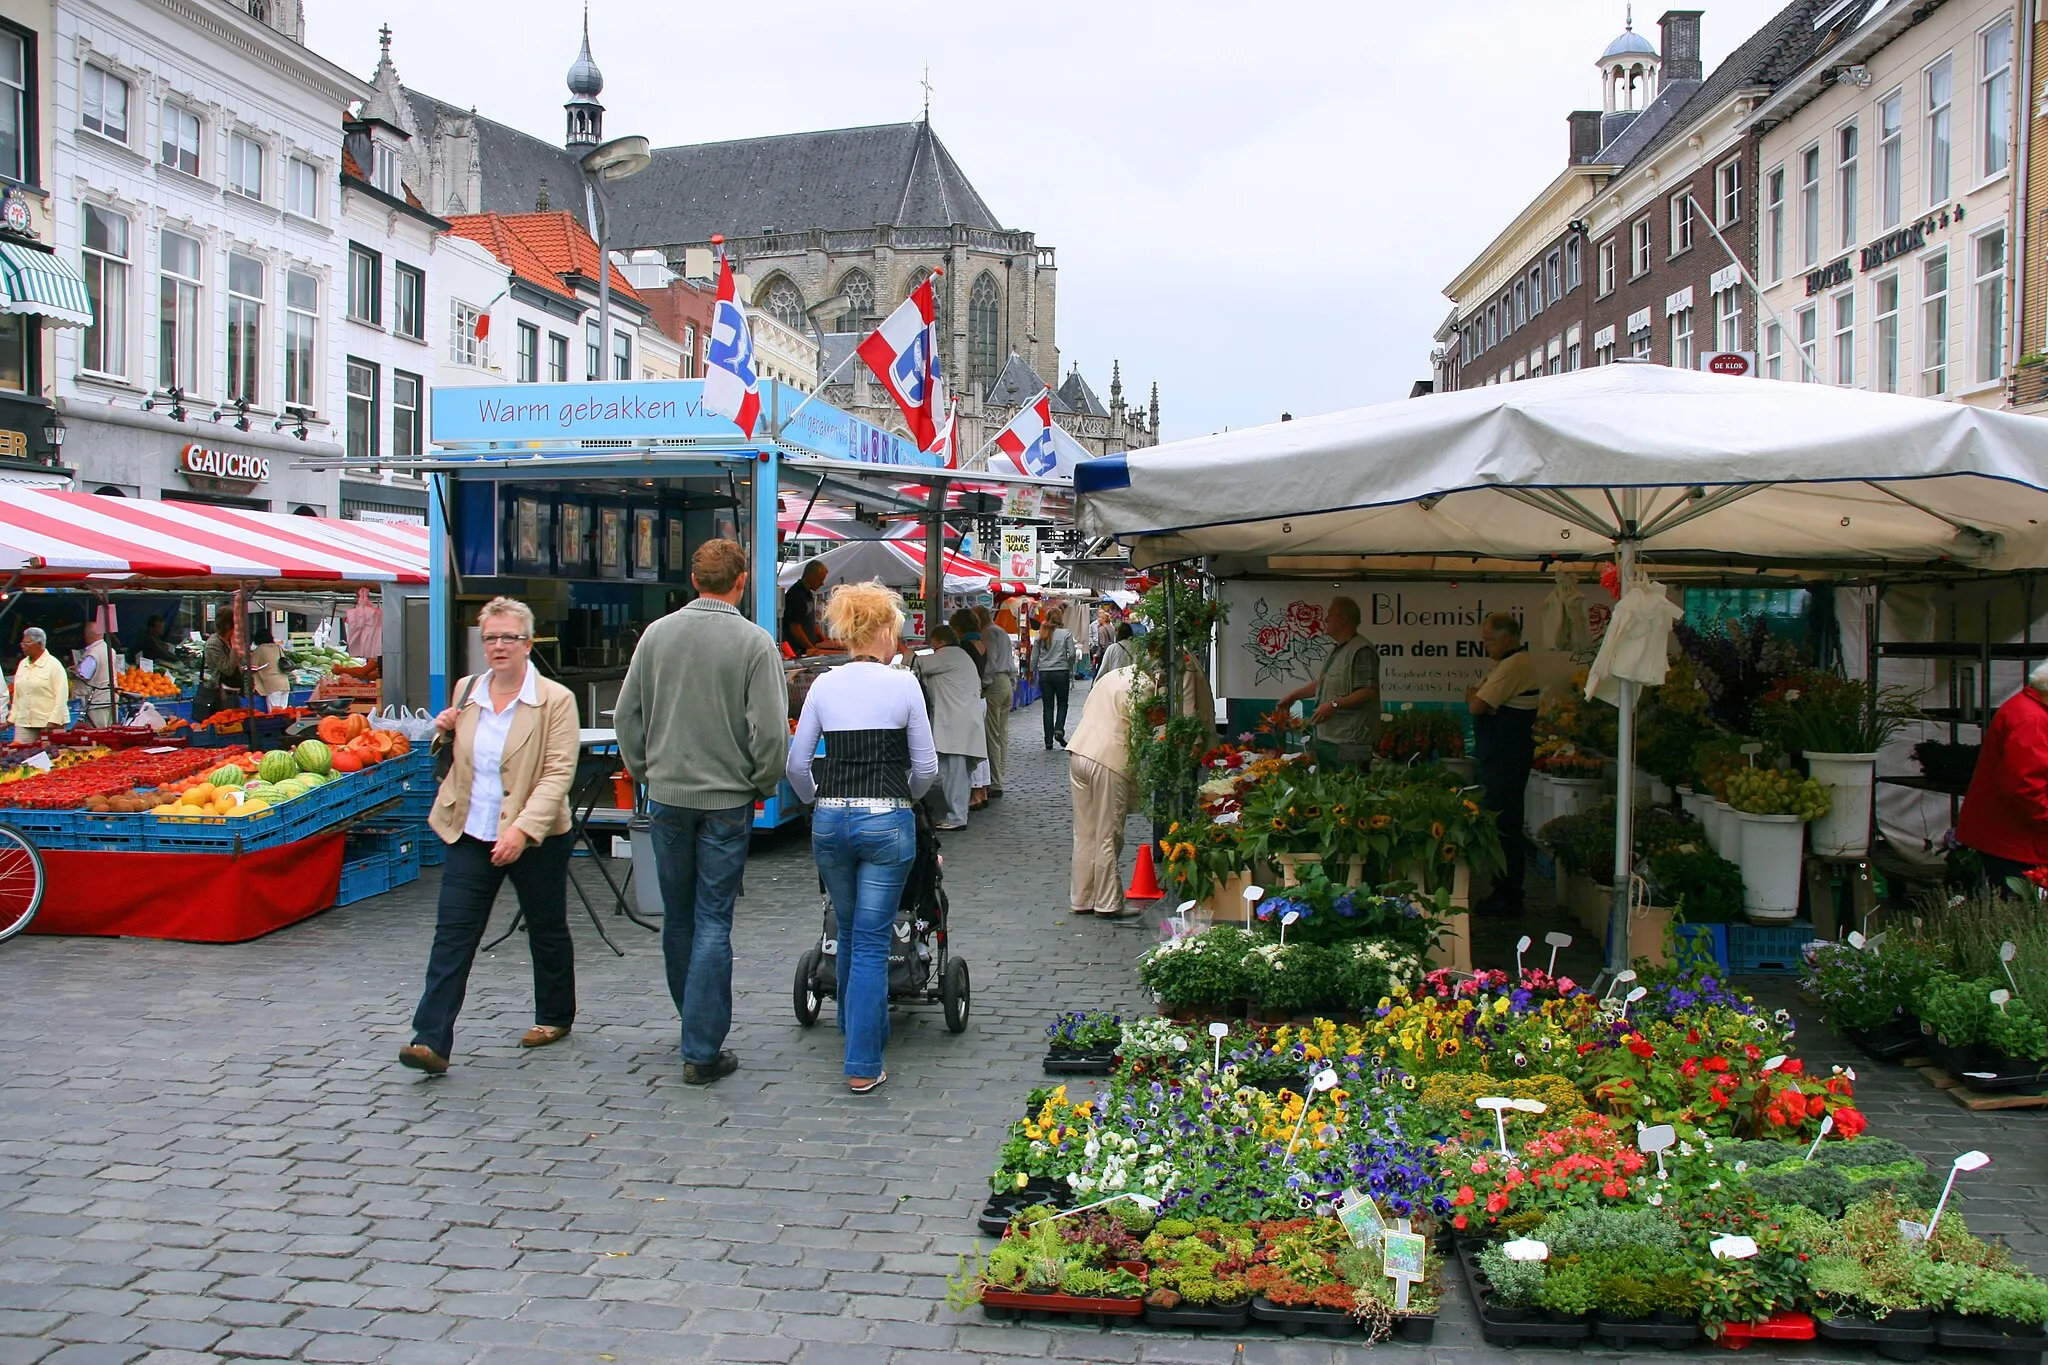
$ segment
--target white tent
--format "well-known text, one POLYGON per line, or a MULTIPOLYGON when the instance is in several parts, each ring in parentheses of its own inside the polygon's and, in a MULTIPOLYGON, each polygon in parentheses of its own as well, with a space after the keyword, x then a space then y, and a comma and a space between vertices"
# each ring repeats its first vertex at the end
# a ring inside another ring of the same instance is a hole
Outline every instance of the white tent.
MULTIPOLYGON (((795 582, 808 563, 815 562, 827 567, 826 587, 845 582, 876 581, 905 590, 921 590, 924 580, 924 545, 897 538, 851 541, 806 561, 791 560, 778 571, 778 581, 785 587, 795 582)), ((964 595, 1007 587, 1011 591, 1021 590, 1021 585, 1000 583, 1000 569, 949 550, 944 559, 944 588, 948 595, 964 595)))
MULTIPOLYGON (((1939 569, 2017 570, 2048 566, 2048 421, 1953 403, 1818 386, 1716 376, 1646 364, 1624 364, 1394 403, 1175 443, 1089 462, 1075 471, 1081 529, 1122 539, 1140 567, 1201 556, 1357 556, 1380 568, 1414 563, 1618 558, 1626 576, 1642 552, 1665 564, 1773 565, 1847 574, 1939 569)), ((1617 867, 1630 866, 1635 683, 1621 685, 1617 867)), ((1611 963, 1626 928, 1622 878, 1608 936, 1611 963)))

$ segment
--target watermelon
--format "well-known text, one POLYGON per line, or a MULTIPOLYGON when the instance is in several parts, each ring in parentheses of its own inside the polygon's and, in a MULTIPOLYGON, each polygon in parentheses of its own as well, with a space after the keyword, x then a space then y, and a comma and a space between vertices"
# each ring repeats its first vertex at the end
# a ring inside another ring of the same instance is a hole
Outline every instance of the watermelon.
POLYGON ((266 753, 260 758, 257 772, 260 779, 272 783, 282 782, 297 774, 299 767, 291 751, 275 750, 266 753))
POLYGON ((293 752, 293 757, 298 767, 306 773, 323 775, 331 769, 331 751, 328 745, 318 740, 308 740, 299 744, 293 752))
POLYGON ((209 783, 217 788, 225 787, 239 789, 248 778, 241 768, 233 764, 227 764, 211 772, 206 779, 209 783))

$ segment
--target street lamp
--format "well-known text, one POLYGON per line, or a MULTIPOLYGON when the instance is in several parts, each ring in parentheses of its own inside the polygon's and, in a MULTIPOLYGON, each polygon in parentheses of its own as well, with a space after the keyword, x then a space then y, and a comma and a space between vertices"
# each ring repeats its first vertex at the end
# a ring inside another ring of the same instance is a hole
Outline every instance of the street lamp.
POLYGON ((646 137, 630 135, 605 142, 584 155, 580 162, 586 181, 587 210, 597 241, 599 257, 599 362, 600 378, 607 367, 611 346, 610 327, 610 265, 608 257, 608 216, 603 213, 597 182, 622 180, 645 170, 652 160, 646 137))
POLYGON ((53 462, 61 456, 61 451, 68 430, 60 417, 53 409, 45 420, 41 433, 46 451, 53 462))

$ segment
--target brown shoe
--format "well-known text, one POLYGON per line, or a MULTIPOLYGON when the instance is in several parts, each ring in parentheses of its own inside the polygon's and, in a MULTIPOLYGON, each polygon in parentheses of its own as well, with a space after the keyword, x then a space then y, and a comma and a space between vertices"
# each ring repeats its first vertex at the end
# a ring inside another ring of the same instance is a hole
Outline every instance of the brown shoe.
POLYGON ((568 1036, 571 1030, 569 1026, 558 1026, 536 1025, 525 1032, 520 1041, 521 1048, 536 1048, 546 1046, 560 1041, 568 1036))
POLYGON ((445 1074, 450 1066, 448 1060, 428 1047, 418 1044, 410 1044, 400 1048, 398 1059, 402 1065, 435 1076, 445 1074))

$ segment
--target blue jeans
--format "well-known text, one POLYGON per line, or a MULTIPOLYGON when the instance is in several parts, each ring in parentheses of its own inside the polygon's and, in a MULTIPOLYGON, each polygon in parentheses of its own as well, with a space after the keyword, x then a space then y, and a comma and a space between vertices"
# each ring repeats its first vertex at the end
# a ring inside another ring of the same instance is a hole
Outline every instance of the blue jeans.
POLYGON ((732 929, 735 909, 749 848, 753 813, 752 805, 719 810, 699 810, 650 802, 655 868, 664 908, 662 944, 668 986, 681 1020, 681 1054, 684 1062, 707 1066, 717 1061, 731 1025, 732 929))
POLYGON ((845 1041, 845 1076, 871 1078, 883 1074, 882 1052, 888 1037, 888 962, 894 918, 916 854, 915 820, 910 809, 882 812, 820 806, 812 815, 812 839, 815 859, 837 917, 837 1010, 845 1041))
POLYGON ((1067 670, 1050 670, 1039 673, 1042 696, 1041 703, 1045 745, 1050 750, 1057 737, 1063 742, 1068 719, 1072 674, 1067 670))

